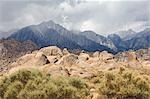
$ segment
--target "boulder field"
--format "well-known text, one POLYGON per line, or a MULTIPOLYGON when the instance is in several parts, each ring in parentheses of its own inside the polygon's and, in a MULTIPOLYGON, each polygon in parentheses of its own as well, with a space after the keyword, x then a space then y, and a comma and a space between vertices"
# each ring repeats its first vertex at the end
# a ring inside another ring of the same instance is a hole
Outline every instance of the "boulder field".
MULTIPOLYGON (((7 71, 5 70, 5 73, 8 74, 13 72, 19 69, 24 68, 36 68, 46 73, 54 76, 58 75, 73 76, 77 76, 82 78, 89 79, 94 76, 97 75, 98 72, 110 70, 115 69, 122 67, 140 70, 150 70, 150 51, 149 49, 145 49, 136 51, 132 51, 122 52, 115 55, 111 54, 106 51, 101 52, 97 51, 92 53, 83 52, 85 51, 79 53, 79 55, 69 52, 66 48, 62 50, 59 48, 55 46, 48 46, 50 47, 46 47, 39 50, 33 51, 32 53, 28 54, 25 55, 17 59, 16 61, 9 65, 9 69, 7 71)), ((4 72, 4 71, 0 72, 3 73, 4 72)))

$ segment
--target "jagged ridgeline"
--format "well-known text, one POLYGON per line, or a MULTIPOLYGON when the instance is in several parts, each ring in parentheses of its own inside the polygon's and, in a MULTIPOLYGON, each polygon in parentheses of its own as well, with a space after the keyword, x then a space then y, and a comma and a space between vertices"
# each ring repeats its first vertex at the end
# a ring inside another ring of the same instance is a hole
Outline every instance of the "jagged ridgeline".
POLYGON ((48 46, 53 45, 57 46, 61 48, 67 48, 73 50, 71 49, 77 50, 75 49, 82 50, 91 51, 95 51, 100 50, 98 51, 103 51, 105 50, 113 53, 118 52, 130 50, 138 50, 144 48, 149 48, 150 46, 150 28, 146 28, 145 30, 138 32, 136 32, 130 29, 127 31, 119 31, 116 33, 111 34, 106 37, 99 35, 102 33, 96 33, 92 31, 88 30, 89 31, 72 31, 68 30, 64 27, 58 24, 57 24, 50 20, 51 21, 43 22, 37 25, 33 25, 27 26, 16 31, 12 33, 10 33, 11 35, 7 38, 10 39, 12 38, 15 39, 15 40, 23 42, 29 40, 33 42, 39 47, 44 47, 48 46))
POLYGON ((83 51, 77 53, 79 54, 72 53, 65 48, 63 50, 55 46, 50 46, 48 47, 42 48, 38 50, 32 51, 32 52, 17 58, 17 60, 9 64, 7 69, 2 68, 0 78, 0 98, 3 99, 149 99, 150 97, 150 49, 144 49, 136 51, 130 51, 119 53, 114 55, 105 51, 102 52, 98 51, 91 53, 83 51))
POLYGON ((0 99, 150 99, 150 0, 0 0, 0 99))
POLYGON ((7 38, 9 39, 12 38, 14 39, 22 42, 23 41, 30 40, 36 44, 40 47, 45 47, 50 45, 54 45, 59 47, 62 48, 75 49, 73 50, 77 49, 91 51, 101 50, 100 51, 106 50, 111 52, 115 52, 116 51, 116 47, 114 45, 112 41, 101 35, 97 36, 97 34, 92 31, 86 31, 82 33, 75 33, 71 31, 68 30, 62 26, 53 22, 54 21, 47 21, 49 22, 44 22, 40 24, 36 25, 33 25, 25 27, 15 32, 7 38), (95 42, 93 38, 94 36, 95 37, 98 39, 95 42), (85 36, 84 34, 89 34, 89 36, 85 36), (92 35, 93 36, 92 39, 90 36, 92 35))

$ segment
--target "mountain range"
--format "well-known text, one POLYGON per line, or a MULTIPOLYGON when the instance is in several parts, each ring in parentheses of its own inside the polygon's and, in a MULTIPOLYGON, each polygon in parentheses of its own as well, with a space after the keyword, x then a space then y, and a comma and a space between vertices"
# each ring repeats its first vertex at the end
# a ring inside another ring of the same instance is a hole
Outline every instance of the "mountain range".
MULTIPOLYGON (((110 48, 111 43, 114 48, 113 43, 105 37, 101 36, 99 36, 99 41, 101 42, 97 42, 90 38, 85 36, 86 35, 82 35, 83 33, 77 33, 79 34, 73 33, 60 25, 55 23, 52 21, 47 21, 49 22, 45 22, 41 23, 42 24, 28 26, 21 29, 16 32, 14 32, 10 37, 9 35, 8 39, 12 38, 19 41, 24 42, 22 41, 30 40, 36 44, 40 47, 45 47, 51 45, 55 45, 61 48, 75 49, 79 50, 94 51, 98 50, 103 51, 101 50, 106 50, 110 52, 113 52, 113 48, 110 48), (108 45, 106 44, 99 43, 102 42, 111 42, 108 45)), ((97 33, 92 32, 92 34, 94 34, 95 35, 97 33)), ((86 32, 89 33, 87 31, 83 32, 86 33, 86 32)))
POLYGON ((132 50, 136 50, 144 48, 149 48, 150 46, 150 29, 148 28, 140 32, 136 32, 130 29, 131 30, 125 31, 120 31, 116 33, 112 34, 111 34, 106 37, 103 36, 98 33, 96 33, 93 31, 81 31, 83 32, 78 31, 78 33, 71 31, 68 30, 64 27, 50 20, 51 21, 43 22, 37 25, 33 25, 27 26, 16 31, 12 33, 11 34, 7 39, 14 39, 21 42, 27 41, 29 40, 36 44, 40 48, 48 46, 53 45, 57 46, 61 48, 67 48, 71 50, 80 50, 93 51, 97 51, 97 50, 101 51, 105 50, 109 52, 115 52, 124 51, 132 49, 132 50))
POLYGON ((120 36, 116 34, 112 34, 108 35, 108 38, 112 40, 116 47, 117 47, 118 51, 124 51, 128 50, 132 49, 130 50, 146 49, 150 47, 150 28, 148 28, 144 29, 144 30, 137 33, 133 33, 133 32, 129 34, 128 33, 132 30, 127 31, 127 36, 125 38, 121 38, 120 36))
POLYGON ((131 29, 124 31, 119 31, 115 33, 112 34, 118 34, 116 35, 121 36, 119 37, 123 40, 128 40, 134 37, 137 33, 138 32, 136 32, 131 29))

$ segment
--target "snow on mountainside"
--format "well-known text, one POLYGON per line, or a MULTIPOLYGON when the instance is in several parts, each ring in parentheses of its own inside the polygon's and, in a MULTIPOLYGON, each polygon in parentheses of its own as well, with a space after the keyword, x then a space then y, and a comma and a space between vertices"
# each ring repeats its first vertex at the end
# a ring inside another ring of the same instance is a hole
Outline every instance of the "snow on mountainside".
POLYGON ((117 49, 111 40, 101 35, 94 33, 96 32, 90 31, 86 31, 79 33, 79 34, 84 36, 93 41, 95 41, 95 42, 108 47, 116 51, 117 49))
POLYGON ((60 35, 59 34, 58 32, 52 29, 48 29, 48 28, 45 30, 40 29, 34 26, 35 27, 31 26, 32 27, 28 26, 30 27, 26 27, 18 31, 10 36, 9 38, 13 38, 17 40, 22 42, 23 41, 30 40, 35 43, 40 47, 44 47, 50 45, 56 45, 60 47, 67 47, 67 48, 69 47, 71 49, 77 49, 81 47, 75 43, 76 42, 71 41, 64 37, 60 35))
POLYGON ((118 49, 118 51, 123 51, 133 49, 131 50, 136 50, 145 48, 149 48, 150 46, 150 28, 148 28, 142 31, 131 35, 132 34, 128 34, 127 38, 129 39, 122 39, 119 35, 115 34, 108 35, 108 38, 112 40, 115 45, 118 49))
POLYGON ((119 31, 116 33, 114 33, 118 35, 124 40, 128 40, 133 38, 136 34, 136 32, 131 29, 130 29, 126 31, 119 31))
POLYGON ((129 45, 129 49, 133 49, 137 50, 143 48, 149 48, 150 46, 150 28, 146 28, 146 29, 138 33, 131 39, 127 41, 126 41, 129 45))
POLYGON ((120 31, 113 34, 108 35, 108 37, 105 37, 96 33, 92 31, 82 31, 84 32, 76 31, 70 31, 58 24, 57 24, 50 20, 50 21, 39 23, 41 24, 35 25, 31 25, 23 28, 15 32, 10 36, 7 38, 12 38, 19 41, 24 42, 22 41, 30 40, 36 44, 40 47, 44 47, 46 46, 53 45, 57 46, 61 48, 75 49, 79 50, 94 51, 98 50, 101 51, 106 50, 110 52, 115 52, 124 51, 132 49, 135 50, 145 48, 149 48, 150 46, 150 28, 148 28, 140 32, 136 32, 131 29, 130 29, 127 31, 120 31))
POLYGON ((119 35, 115 34, 110 34, 112 35, 108 35, 108 39, 109 39, 113 42, 116 47, 118 51, 122 51, 127 50, 127 47, 125 43, 121 38, 119 35))
POLYGON ((43 47, 51 45, 55 45, 62 48, 67 47, 65 48, 72 49, 78 49, 90 51, 102 50, 106 50, 112 52, 114 51, 110 48, 104 45, 102 45, 94 41, 93 41, 82 35, 75 34, 61 26, 62 25, 57 24, 52 21, 47 21, 49 22, 44 22, 38 25, 34 25, 28 26, 24 28, 23 28, 16 32, 12 34, 9 38, 13 38, 17 40, 22 41, 30 40, 37 44, 39 47, 43 47))

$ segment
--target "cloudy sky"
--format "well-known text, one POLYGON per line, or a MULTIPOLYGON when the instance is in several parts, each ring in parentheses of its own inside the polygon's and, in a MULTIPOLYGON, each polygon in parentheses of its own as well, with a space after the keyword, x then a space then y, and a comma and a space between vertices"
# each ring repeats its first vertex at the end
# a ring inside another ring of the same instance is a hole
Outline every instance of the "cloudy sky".
POLYGON ((62 25, 68 29, 73 30, 82 30, 80 31, 88 30, 92 30, 100 34, 102 34, 106 35, 117 31, 124 30, 132 29, 136 31, 138 31, 145 28, 150 26, 150 4, 149 0, 0 0, 0 31, 8 31, 12 29, 17 29, 28 25, 41 23, 43 21, 53 20, 53 21, 62 25))

